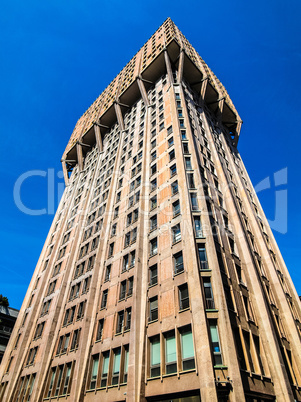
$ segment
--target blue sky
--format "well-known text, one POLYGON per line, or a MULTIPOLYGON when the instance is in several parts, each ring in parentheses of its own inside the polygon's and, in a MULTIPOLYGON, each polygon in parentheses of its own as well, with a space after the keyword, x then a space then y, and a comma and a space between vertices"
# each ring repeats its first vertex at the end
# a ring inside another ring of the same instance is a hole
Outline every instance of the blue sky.
MULTIPOLYGON (((77 120, 102 91, 169 15, 225 86, 244 122, 238 147, 254 186, 269 176, 273 180, 274 173, 285 168, 288 172, 288 184, 262 191, 258 195, 268 218, 273 221, 275 214, 275 190, 288 190, 288 229, 284 234, 273 231, 299 294, 301 294, 300 261, 299 255, 300 245, 300 148, 301 144, 299 131, 301 48, 300 2, 296 0, 286 2, 275 0, 244 2, 235 0, 208 2, 155 0, 151 2, 75 0, 62 2, 54 0, 48 2, 11 0, 1 4, 0 24, 1 78, 0 102, 1 132, 1 157, 0 169, 2 188, 0 201, 1 221, 0 233, 1 271, 0 293, 7 296, 12 307, 20 307, 53 218, 53 214, 32 216, 22 213, 14 203, 13 190, 18 177, 31 169, 55 175, 55 193, 48 203, 49 211, 52 203, 56 205, 63 179, 57 176, 61 169, 60 159, 77 120)), ((47 208, 47 177, 37 176, 25 181, 21 189, 22 202, 32 209, 47 208)))

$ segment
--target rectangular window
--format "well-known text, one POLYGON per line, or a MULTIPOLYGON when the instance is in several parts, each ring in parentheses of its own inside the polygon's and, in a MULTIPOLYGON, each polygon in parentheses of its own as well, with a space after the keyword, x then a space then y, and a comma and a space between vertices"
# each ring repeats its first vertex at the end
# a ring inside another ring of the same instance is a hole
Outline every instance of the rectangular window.
POLYGON ((92 357, 92 367, 91 376, 90 385, 89 389, 95 389, 96 387, 97 376, 98 372, 99 360, 99 356, 98 354, 92 357))
POLYGON ((152 175, 156 173, 157 169, 157 167, 156 163, 151 166, 151 170, 150 174, 152 175))
POLYGON ((158 250, 157 242, 157 238, 155 238, 150 241, 150 256, 153 256, 157 254, 158 250))
POLYGON ((101 308, 105 308, 107 306, 108 290, 109 289, 105 289, 103 292, 103 294, 101 304, 101 308))
POLYGON ((179 286, 179 306, 180 310, 183 310, 189 308, 189 300, 188 285, 186 284, 182 284, 184 285, 179 286))
POLYGON ((150 339, 150 377, 156 377, 160 376, 160 368, 161 364, 160 353, 160 336, 158 335, 151 338, 150 339))
POLYGON ((200 216, 194 216, 194 222, 195 232, 196 238, 202 238, 203 236, 202 229, 201 220, 200 216))
POLYGON ((157 180, 156 178, 152 180, 150 184, 151 184, 150 189, 151 192, 155 190, 157 187, 157 180))
POLYGON ((158 282, 158 276, 157 263, 149 268, 149 286, 152 286, 157 284, 158 282))
POLYGON ((102 339, 103 329, 104 323, 104 319, 100 319, 98 323, 96 338, 96 341, 100 341, 102 339))
POLYGON ((200 269, 203 270, 208 270, 209 268, 207 258, 206 250, 204 246, 199 246, 198 248, 198 252, 200 264, 200 269))
POLYGON ((150 208, 151 210, 156 208, 157 206, 157 196, 155 196, 151 198, 150 201, 150 208))
POLYGON ((186 170, 192 170, 191 159, 190 157, 185 157, 185 166, 186 170))
POLYGON ((180 224, 176 225, 171 228, 172 232, 172 242, 175 243, 179 241, 181 241, 181 233, 180 224))
POLYGON ((128 280, 128 282, 127 287, 128 285, 127 293, 127 297, 128 297, 132 296, 133 290, 133 285, 134 277, 130 277, 128 280))
POLYGON ((170 374, 178 372, 177 371, 177 360, 176 345, 175 332, 173 331, 167 332, 169 333, 164 334, 165 344, 165 362, 166 366, 165 368, 166 374, 170 374))
POLYGON ((108 257, 112 257, 113 256, 114 248, 114 242, 110 244, 109 247, 108 257))
POLYGON ((222 357, 221 353, 219 337, 218 332, 217 325, 215 321, 210 321, 209 325, 210 329, 210 334, 212 346, 214 361, 214 365, 222 365, 222 357))
POLYGON ((111 264, 106 267, 105 276, 105 281, 109 281, 110 280, 111 272, 111 264))
POLYGON ((177 164, 173 164, 170 168, 170 175, 172 178, 175 174, 176 175, 177 172, 176 165, 177 164))
POLYGON ((172 204, 173 212, 173 217, 175 217, 179 215, 181 211, 180 210, 180 201, 178 200, 176 201, 172 204))
POLYGON ((110 352, 107 352, 103 353, 102 365, 101 380, 100 386, 103 388, 107 386, 108 374, 109 370, 110 352))
POLYGON ((188 370, 194 369, 195 367, 194 349, 193 342, 193 338, 191 328, 191 326, 180 329, 181 342, 182 366, 183 371, 188 370))
POLYGON ((127 383, 128 367, 129 351, 129 347, 128 345, 124 347, 124 368, 123 379, 123 383, 127 383))
POLYGON ((171 189, 172 195, 174 195, 178 193, 178 181, 174 181, 171 185, 171 189))
POLYGON ((176 274, 180 273, 184 271, 183 257, 182 252, 178 252, 180 253, 175 254, 173 258, 174 260, 174 273, 176 274))
POLYGON ((126 292, 126 281, 122 281, 120 287, 120 289, 119 300, 123 300, 125 298, 126 292))
POLYGON ((169 152, 169 161, 173 161, 171 160, 175 159, 175 151, 173 150, 169 152))
POLYGON ((117 385, 119 381, 120 365, 121 352, 121 348, 119 347, 113 351, 113 356, 114 356, 113 360, 112 379, 112 385, 117 385))
POLYGON ((129 268, 133 268, 135 265, 135 250, 133 250, 130 254, 130 264, 129 268))
POLYGON ((194 177, 193 173, 189 173, 187 174, 188 180, 188 185, 189 189, 195 189, 195 186, 194 177))
POLYGON ((183 148, 184 154, 189 154, 188 142, 183 142, 183 148))
POLYGON ((124 330, 126 331, 130 330, 131 326, 131 308, 127 308, 126 311, 126 317, 124 330))
POLYGON ((195 193, 190 193, 191 205, 191 207, 193 211, 197 211, 199 210, 197 198, 197 194, 195 193))
POLYGON ((124 311, 120 311, 119 313, 118 311, 117 325, 116 330, 116 334, 118 334, 122 332, 124 324, 124 311))
POLYGON ((150 310, 149 320, 150 322, 158 320, 158 297, 156 296, 152 298, 151 298, 149 302, 150 310))
POLYGON ((155 230, 157 227, 157 215, 154 215, 154 216, 150 218, 150 231, 155 230))
POLYGON ((211 282, 209 277, 203 277, 203 282, 205 297, 206 305, 206 309, 215 309, 215 305, 213 295, 212 289, 211 282))
POLYGON ((66 372, 65 376, 63 389, 62 394, 62 395, 66 395, 68 391, 68 389, 71 373, 71 363, 68 363, 66 368, 66 372))

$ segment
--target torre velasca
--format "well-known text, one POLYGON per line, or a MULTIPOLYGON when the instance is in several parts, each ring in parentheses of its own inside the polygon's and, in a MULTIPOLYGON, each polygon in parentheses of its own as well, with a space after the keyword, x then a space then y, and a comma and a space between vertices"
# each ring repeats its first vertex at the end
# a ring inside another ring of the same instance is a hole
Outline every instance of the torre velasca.
POLYGON ((301 401, 301 310, 298 296, 237 149, 241 120, 225 88, 171 20, 167 19, 88 109, 78 121, 62 158, 66 187, 26 295, 0 369, 0 400, 6 402, 67 400, 73 401, 167 401, 180 402, 249 401, 301 401))

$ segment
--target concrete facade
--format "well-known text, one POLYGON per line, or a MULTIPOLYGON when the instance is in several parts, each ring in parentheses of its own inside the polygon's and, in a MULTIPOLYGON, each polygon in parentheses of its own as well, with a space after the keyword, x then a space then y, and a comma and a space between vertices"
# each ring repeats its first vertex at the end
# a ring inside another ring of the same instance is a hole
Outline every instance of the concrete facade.
POLYGON ((66 188, 29 287, 0 371, 0 400, 17 402, 65 399, 72 401, 172 401, 176 402, 219 401, 301 401, 300 301, 237 149, 241 120, 224 87, 169 18, 164 23, 78 121, 62 159, 66 188))

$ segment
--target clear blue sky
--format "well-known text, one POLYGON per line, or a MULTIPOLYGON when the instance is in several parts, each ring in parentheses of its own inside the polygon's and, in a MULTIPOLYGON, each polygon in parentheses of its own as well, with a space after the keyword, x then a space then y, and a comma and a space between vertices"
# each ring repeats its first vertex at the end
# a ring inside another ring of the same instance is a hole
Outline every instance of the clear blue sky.
MULTIPOLYGON (((1 84, 0 96, 1 136, 1 196, 0 200, 1 222, 1 268, 0 292, 8 297, 12 307, 20 307, 53 218, 53 214, 34 216, 25 215, 16 207, 13 197, 14 184, 20 175, 30 170, 46 171, 52 167, 56 175, 61 170, 60 159, 77 120, 81 115, 169 15, 226 87, 244 122, 239 143, 239 149, 254 185, 284 168, 288 167, 288 185, 280 187, 288 190, 288 231, 284 234, 275 232, 276 239, 298 291, 301 295, 300 262, 300 156, 300 116, 301 26, 300 22, 301 2, 296 0, 286 2, 274 0, 248 2, 244 1, 151 1, 63 1, 12 0, 2 3, 0 16, 1 84)), ((47 208, 46 177, 35 177, 24 182, 21 191, 22 201, 31 208, 47 208)), ((275 211, 275 190, 260 191, 259 196, 268 219, 274 220, 275 211)), ((56 188, 63 181, 56 176, 56 188)))

